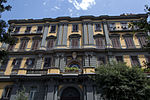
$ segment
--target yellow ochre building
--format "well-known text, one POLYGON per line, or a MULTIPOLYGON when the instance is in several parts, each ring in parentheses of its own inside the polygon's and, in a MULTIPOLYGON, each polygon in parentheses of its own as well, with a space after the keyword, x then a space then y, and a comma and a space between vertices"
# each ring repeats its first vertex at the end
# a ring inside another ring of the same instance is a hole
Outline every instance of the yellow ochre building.
POLYGON ((106 15, 94 17, 96 16, 65 17, 50 18, 38 19, 9 20, 10 29, 14 29, 10 34, 15 37, 16 43, 15 45, 9 45, 4 43, 0 43, 1 49, 5 49, 9 52, 9 56, 7 60, 0 64, 0 96, 1 100, 16 100, 16 93, 24 87, 29 100, 100 100, 100 92, 97 92, 96 86, 94 82, 87 76, 91 75, 95 75, 95 69, 98 65, 107 63, 113 60, 124 62, 126 62, 128 66, 136 65, 143 66, 145 61, 150 62, 150 54, 142 47, 146 44, 145 39, 149 34, 144 32, 136 27, 132 29, 128 27, 128 24, 140 20, 142 17, 147 19, 147 15, 143 14, 133 14, 131 15, 109 16, 106 15), (133 35, 133 29, 135 32, 133 35))

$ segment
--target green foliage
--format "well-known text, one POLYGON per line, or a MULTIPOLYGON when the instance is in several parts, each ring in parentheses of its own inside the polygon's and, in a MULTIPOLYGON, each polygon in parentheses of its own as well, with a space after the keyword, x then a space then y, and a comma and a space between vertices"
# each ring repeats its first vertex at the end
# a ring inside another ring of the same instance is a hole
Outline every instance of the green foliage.
POLYGON ((76 71, 80 69, 77 67, 65 67, 65 71, 76 71))
MULTIPOLYGON (((6 22, 4 20, 0 19, 0 41, 2 43, 6 43, 11 45, 15 44, 15 40, 13 37, 12 38, 10 34, 6 32, 6 29, 8 26, 6 22)), ((10 11, 11 7, 10 5, 6 5, 5 3, 7 3, 7 0, 0 0, 0 18, 1 18, 3 12, 6 11, 10 11)), ((8 54, 5 50, 4 50, 0 50, 0 63, 3 59, 4 61, 4 57, 5 59, 8 54)), ((12 29, 8 29, 9 33, 11 30, 12 29)))
POLYGON ((18 100, 28 100, 28 96, 26 96, 25 92, 26 94, 25 90, 26 91, 24 87, 23 86, 23 90, 17 91, 17 94, 15 99, 18 100))
POLYGON ((127 64, 123 63, 118 63, 112 62, 114 63, 104 65, 100 65, 97 69, 96 74, 97 74, 95 79, 96 83, 100 90, 102 94, 102 97, 105 98, 105 97, 109 100, 150 100, 150 86, 149 81, 146 76, 140 68, 134 67, 131 68, 125 65, 127 64))

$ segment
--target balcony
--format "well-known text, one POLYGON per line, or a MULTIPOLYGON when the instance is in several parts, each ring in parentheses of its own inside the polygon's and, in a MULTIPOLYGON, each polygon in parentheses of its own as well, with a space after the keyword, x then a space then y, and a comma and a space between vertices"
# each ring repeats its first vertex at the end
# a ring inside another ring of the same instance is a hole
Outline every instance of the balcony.
POLYGON ((27 74, 37 74, 46 75, 48 71, 48 69, 27 69, 27 74))

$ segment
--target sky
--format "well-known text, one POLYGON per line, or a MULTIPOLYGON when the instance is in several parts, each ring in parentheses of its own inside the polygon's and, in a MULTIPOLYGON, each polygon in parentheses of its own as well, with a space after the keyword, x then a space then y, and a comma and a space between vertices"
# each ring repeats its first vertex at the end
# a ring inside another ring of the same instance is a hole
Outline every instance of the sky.
POLYGON ((104 15, 108 15, 113 16, 117 15, 117 16, 124 13, 132 13, 134 14, 145 13, 144 9, 146 4, 150 6, 150 0, 7 0, 8 2, 6 3, 12 6, 12 7, 11 11, 4 12, 2 15, 2 19, 6 20, 6 21, 14 19, 36 19, 49 18, 53 18, 65 16, 76 17, 87 15, 99 16, 104 15))

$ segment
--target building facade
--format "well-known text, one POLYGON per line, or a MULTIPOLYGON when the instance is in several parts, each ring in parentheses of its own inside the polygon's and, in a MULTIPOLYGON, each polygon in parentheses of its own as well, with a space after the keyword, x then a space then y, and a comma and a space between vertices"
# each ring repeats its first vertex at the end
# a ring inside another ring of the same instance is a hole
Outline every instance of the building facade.
POLYGON ((128 66, 137 65, 143 67, 144 63, 142 62, 150 62, 150 55, 143 47, 146 43, 145 41, 148 34, 137 28, 139 27, 129 28, 128 25, 132 22, 137 21, 143 18, 147 18, 146 14, 137 14, 135 15, 106 16, 93 17, 95 16, 85 16, 70 18, 72 17, 60 17, 52 19, 51 18, 37 19, 9 20, 10 28, 14 30, 10 34, 15 37, 16 43, 15 45, 9 45, 4 43, 0 43, 1 49, 6 49, 9 53, 8 59, 1 63, 0 70, 0 96, 1 100, 16 100, 17 91, 21 90, 24 86, 26 92, 25 95, 27 95, 29 100, 101 100, 100 95, 93 80, 90 79, 88 75, 93 76, 95 75, 95 68, 101 64, 105 64, 114 60, 117 61, 126 62, 128 66), (136 32, 133 35, 133 29, 136 32))

